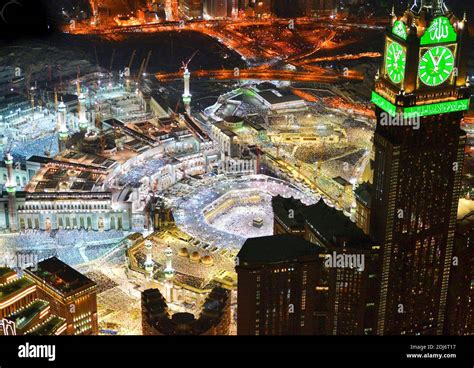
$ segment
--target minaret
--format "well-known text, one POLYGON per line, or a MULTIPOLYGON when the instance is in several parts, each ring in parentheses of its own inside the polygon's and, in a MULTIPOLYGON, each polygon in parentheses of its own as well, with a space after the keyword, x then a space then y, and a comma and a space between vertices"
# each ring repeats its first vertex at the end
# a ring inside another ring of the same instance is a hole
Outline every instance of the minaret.
POLYGON ((68 132, 66 122, 67 113, 66 112, 66 106, 62 100, 61 101, 58 105, 58 107, 57 124, 56 129, 58 133, 58 144, 59 152, 63 152, 66 148, 66 144, 68 137, 68 132))
POLYGON ((86 115, 86 109, 85 105, 86 99, 83 93, 80 93, 78 97, 78 105, 79 125, 79 129, 82 131, 86 131, 88 128, 88 121, 86 115))
POLYGON ((58 108, 58 95, 56 90, 55 89, 54 96, 54 108, 56 112, 58 108))
POLYGON ((174 274, 174 270, 172 267, 172 257, 173 253, 171 248, 172 247, 168 246, 165 251, 166 261, 165 266, 166 264, 165 268, 164 273, 165 271, 165 276, 167 279, 171 279, 172 278, 174 274))
POLYGON ((66 150, 67 146, 68 134, 68 130, 65 123, 60 128, 58 133, 59 145, 59 152, 66 150))
POLYGON ((78 107, 79 128, 81 132, 87 131, 88 127, 88 122, 86 114, 86 99, 84 95, 81 90, 81 87, 79 79, 77 81, 77 85, 78 107))
POLYGON ((184 91, 183 96, 182 94, 184 104, 187 111, 189 112, 189 111, 191 100, 192 95, 190 93, 190 78, 191 74, 186 66, 184 69, 183 77, 184 83, 184 91))
POLYGON ((165 271, 164 269, 165 277, 165 297, 168 302, 172 302, 173 300, 173 292, 172 294, 173 286, 173 282, 174 270, 172 266, 172 258, 173 252, 170 246, 168 246, 165 251, 166 260, 165 263, 165 271))
POLYGON ((414 1, 414 3, 410 9, 413 13, 419 13, 424 10, 433 16, 438 16, 443 15, 448 13, 449 11, 444 2, 444 0, 417 0, 419 1, 414 1))
POLYGON ((66 105, 64 103, 62 99, 61 100, 57 106, 57 118, 56 131, 59 132, 61 128, 61 126, 66 125, 67 111, 66 105))
POLYGON ((14 177, 13 168, 13 157, 10 152, 6 152, 5 157, 5 162, 7 170, 7 180, 5 184, 6 190, 8 194, 8 205, 9 225, 10 231, 13 232, 17 231, 16 203, 16 182, 14 177))
POLYGON ((153 244, 151 240, 145 240, 146 259, 145 264, 145 269, 147 273, 151 278, 153 275, 153 267, 152 252, 153 244))

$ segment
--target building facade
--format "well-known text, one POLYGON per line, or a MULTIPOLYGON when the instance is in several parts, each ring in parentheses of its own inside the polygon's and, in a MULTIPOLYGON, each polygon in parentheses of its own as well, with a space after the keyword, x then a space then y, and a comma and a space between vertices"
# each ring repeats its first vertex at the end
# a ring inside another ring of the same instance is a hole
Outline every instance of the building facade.
POLYGON ((375 334, 377 289, 378 284, 377 271, 379 248, 374 241, 367 235, 341 211, 327 205, 325 201, 321 200, 314 205, 306 207, 303 212, 305 223, 305 239, 325 249, 324 276, 324 283, 327 287, 326 295, 327 301, 327 306, 319 306, 320 311, 326 310, 327 322, 324 332, 329 335, 370 335, 375 334))
POLYGON ((40 261, 35 267, 30 267, 25 270, 26 279, 33 283, 36 287, 38 297, 49 302, 51 306, 52 313, 64 319, 67 325, 65 332, 68 335, 98 335, 97 298, 96 283, 86 277, 55 257, 40 261))
POLYGON ((315 325, 314 312, 316 308, 316 295, 314 291, 320 280, 323 260, 320 256, 321 248, 310 243, 299 237, 288 235, 278 235, 256 238, 251 238, 246 241, 237 256, 236 271, 238 275, 237 317, 237 335, 310 335, 314 333, 315 325))
POLYGON ((442 334, 446 309, 447 294, 453 254, 453 245, 466 135, 460 128, 463 112, 468 109, 470 95, 466 71, 467 48, 467 20, 459 20, 448 10, 443 1, 418 2, 400 16, 394 15, 386 35, 383 65, 376 81, 372 99, 376 107, 377 124, 374 140, 375 157, 374 172, 374 193, 371 205, 371 234, 381 245, 380 284, 377 334, 442 334))
POLYGON ((0 267, 0 335, 62 335, 66 333, 66 323, 65 319, 60 317, 52 312, 51 304, 46 300, 39 297, 38 289, 36 284, 25 276, 21 277, 12 269, 7 267, 0 267))
POLYGON ((452 269, 450 277, 445 326, 444 333, 450 335, 474 335, 474 212, 469 215, 457 221, 454 243, 452 269))
MULTIPOLYGON (((50 193, 38 193, 15 192, 15 215, 19 230, 33 229, 48 231, 62 229, 84 229, 100 231, 113 230, 129 230, 131 226, 131 206, 127 205, 116 208, 112 205, 112 194, 107 192, 87 193, 76 192, 50 193)), ((4 192, 0 197, 0 229, 10 229, 9 206, 9 197, 4 192)))

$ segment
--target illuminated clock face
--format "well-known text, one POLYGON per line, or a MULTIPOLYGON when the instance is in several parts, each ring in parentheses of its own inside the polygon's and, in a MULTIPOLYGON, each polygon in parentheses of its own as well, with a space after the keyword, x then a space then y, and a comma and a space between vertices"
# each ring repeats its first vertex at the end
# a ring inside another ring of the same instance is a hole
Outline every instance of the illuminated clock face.
POLYGON ((399 43, 393 42, 389 44, 387 50, 385 64, 387 73, 390 79, 393 83, 398 84, 402 82, 404 78, 405 73, 406 61, 406 53, 403 47, 399 43))
POLYGON ((441 84, 447 80, 451 75, 454 69, 454 56, 451 50, 442 46, 437 46, 427 50, 421 58, 419 65, 419 78, 426 86, 436 86, 441 84))

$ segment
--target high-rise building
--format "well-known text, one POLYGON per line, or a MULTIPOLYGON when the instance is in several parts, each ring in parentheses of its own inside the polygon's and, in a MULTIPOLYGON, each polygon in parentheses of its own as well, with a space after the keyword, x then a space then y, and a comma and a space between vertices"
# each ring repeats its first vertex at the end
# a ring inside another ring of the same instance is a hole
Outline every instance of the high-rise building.
POLYGON ((282 234, 288 234, 303 237, 305 233, 304 218, 303 212, 306 206, 299 200, 292 197, 286 198, 279 195, 272 198, 272 208, 274 216, 274 223, 273 232, 275 235, 282 234))
POLYGON ((338 0, 314 0, 314 4, 313 6, 315 11, 319 13, 330 13, 334 12, 339 2, 338 0))
POLYGON ((26 279, 34 283, 36 286, 38 297, 49 302, 51 306, 52 313, 65 319, 67 324, 66 335, 98 335, 98 329, 96 283, 69 266, 55 257, 40 261, 35 267, 30 267, 25 270, 26 279))
POLYGON ((192 18, 198 18, 202 17, 203 13, 203 1, 201 0, 179 0, 179 8, 182 13, 187 17, 192 18))
POLYGON ((327 304, 326 310, 327 322, 324 333, 331 335, 366 335, 375 333, 377 286, 377 269, 379 248, 370 237, 359 228, 341 211, 329 206, 322 199, 317 203, 304 209, 303 214, 305 221, 305 239, 321 247, 325 250, 324 268, 327 304))
POLYGON ((301 7, 301 2, 292 0, 272 0, 272 13, 276 16, 282 18, 286 18, 297 17, 302 16, 304 11, 301 7))
POLYGON ((450 335, 474 335, 474 212, 458 220, 456 228, 453 250, 453 259, 448 291, 448 297, 446 315, 446 319, 444 333, 450 335))
POLYGON ((17 183, 14 177, 13 164, 13 157, 9 151, 5 153, 5 163, 7 171, 7 180, 5 184, 5 187, 8 194, 8 205, 6 209, 8 214, 6 218, 7 222, 7 226, 11 232, 17 231, 18 227, 17 214, 16 195, 17 183))
POLYGON ((315 322, 314 334, 345 335, 375 334, 377 292, 378 282, 377 273, 379 253, 379 245, 353 222, 343 212, 329 206, 322 200, 314 205, 308 206, 293 198, 285 198, 278 196, 272 199, 272 205, 274 213, 274 233, 297 235, 321 247, 324 261, 321 266, 320 277, 314 291, 316 298, 314 314, 315 322))
POLYGON ((228 16, 228 11, 229 1, 227 0, 204 0, 204 14, 208 16, 210 18, 224 18, 228 16))
POLYGON ((354 191, 354 195, 356 203, 355 216, 354 214, 356 225, 363 230, 365 234, 370 234, 370 226, 372 191, 372 185, 367 182, 362 182, 354 191))
POLYGON ((30 281, 25 277, 19 277, 14 270, 7 267, 0 267, 0 335, 60 335, 65 334, 66 328, 66 320, 52 313, 50 302, 38 297, 38 289, 34 282, 30 281))
POLYGON ((453 253, 453 245, 466 134, 460 129, 460 122, 469 105, 469 87, 466 72, 467 47, 467 20, 458 20, 446 7, 443 0, 414 1, 412 7, 400 16, 394 15, 385 38, 385 49, 382 68, 376 81, 372 99, 376 107, 377 124, 374 140, 375 157, 373 198, 371 204, 371 234, 381 246, 380 283, 377 334, 440 334, 443 328, 453 253))
POLYGON ((315 289, 321 276, 323 258, 319 255, 323 252, 321 248, 299 237, 290 235, 277 235, 247 239, 237 256, 236 271, 238 275, 237 319, 237 335, 309 335, 314 333, 315 322, 314 313, 316 306, 316 298, 315 289))

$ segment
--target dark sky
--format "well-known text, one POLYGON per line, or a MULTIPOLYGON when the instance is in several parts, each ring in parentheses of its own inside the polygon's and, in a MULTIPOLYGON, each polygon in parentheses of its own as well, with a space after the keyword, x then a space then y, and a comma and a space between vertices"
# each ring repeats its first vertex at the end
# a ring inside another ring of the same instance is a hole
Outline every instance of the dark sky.
POLYGON ((40 35, 48 32, 52 27, 48 27, 48 23, 52 23, 48 19, 47 11, 42 0, 0 0, 0 37, 15 37, 23 35, 40 35))

